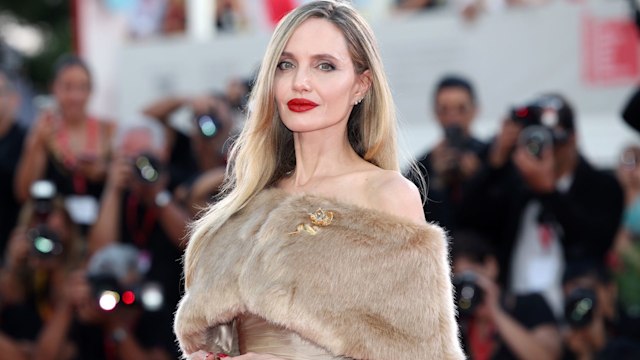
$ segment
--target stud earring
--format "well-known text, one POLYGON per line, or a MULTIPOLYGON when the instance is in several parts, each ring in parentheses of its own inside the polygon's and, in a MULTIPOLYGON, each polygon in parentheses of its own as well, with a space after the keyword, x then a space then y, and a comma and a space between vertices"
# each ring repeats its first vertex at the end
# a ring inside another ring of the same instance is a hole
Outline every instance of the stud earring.
POLYGON ((360 100, 356 100, 354 103, 354 106, 360 104, 362 100, 363 99, 358 99, 360 100))

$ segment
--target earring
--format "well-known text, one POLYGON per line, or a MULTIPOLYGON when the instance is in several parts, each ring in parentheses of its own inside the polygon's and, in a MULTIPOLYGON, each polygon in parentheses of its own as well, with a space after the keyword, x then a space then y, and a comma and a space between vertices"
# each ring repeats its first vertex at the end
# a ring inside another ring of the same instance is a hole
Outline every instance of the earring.
POLYGON ((354 107, 355 106, 361 103, 362 99, 362 98, 358 100, 357 99, 354 103, 354 107))

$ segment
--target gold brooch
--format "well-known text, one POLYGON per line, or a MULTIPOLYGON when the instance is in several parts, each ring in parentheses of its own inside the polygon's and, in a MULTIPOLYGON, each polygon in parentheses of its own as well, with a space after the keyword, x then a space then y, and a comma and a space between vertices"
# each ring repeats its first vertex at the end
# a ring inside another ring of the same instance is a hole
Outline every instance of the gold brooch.
POLYGON ((311 235, 314 235, 318 233, 320 227, 324 227, 330 225, 333 219, 334 215, 334 211, 325 211, 320 208, 313 213, 310 213, 309 216, 311 224, 302 223, 298 225, 296 231, 289 233, 289 235, 297 234, 304 231, 311 235))
POLYGON ((320 226, 324 227, 330 225, 333 219, 334 215, 335 214, 331 211, 325 211, 320 208, 314 212, 309 214, 310 219, 313 225, 320 226))

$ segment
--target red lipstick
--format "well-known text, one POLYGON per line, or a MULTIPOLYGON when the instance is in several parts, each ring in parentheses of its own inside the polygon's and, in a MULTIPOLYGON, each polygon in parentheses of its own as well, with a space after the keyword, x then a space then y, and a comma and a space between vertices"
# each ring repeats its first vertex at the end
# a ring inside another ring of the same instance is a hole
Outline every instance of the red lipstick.
POLYGON ((289 109, 290 110, 294 112, 305 112, 310 110, 318 106, 318 104, 317 104, 312 101, 306 99, 300 98, 295 98, 286 103, 289 109))

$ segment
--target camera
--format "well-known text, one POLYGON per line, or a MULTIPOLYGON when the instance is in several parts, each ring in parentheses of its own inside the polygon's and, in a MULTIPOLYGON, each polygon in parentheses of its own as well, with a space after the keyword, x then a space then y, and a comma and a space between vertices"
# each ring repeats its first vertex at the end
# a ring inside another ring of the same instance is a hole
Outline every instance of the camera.
POLYGON ((57 234, 51 229, 43 224, 41 224, 27 231, 27 236, 32 245, 32 252, 40 257, 47 258, 58 256, 63 253, 63 246, 57 234))
POLYGON ((547 127, 539 125, 532 125, 523 129, 519 136, 518 142, 520 146, 522 146, 532 155, 538 158, 542 158, 542 152, 553 144, 553 136, 551 132, 547 127))
POLYGON ((536 154, 541 152, 542 149, 538 149, 538 145, 540 145, 543 138, 546 145, 547 141, 546 138, 550 139, 549 143, 560 145, 566 142, 569 137, 569 131, 573 131, 573 112, 570 107, 562 97, 557 95, 549 94, 540 97, 529 103, 522 106, 513 107, 510 112, 510 119, 521 126, 526 130, 531 127, 536 127, 538 130, 532 130, 523 140, 526 146, 526 139, 533 137, 532 149, 536 154), (542 134, 541 128, 546 130, 547 134, 542 134))
POLYGON ((445 138, 447 143, 451 148, 456 149, 461 151, 467 149, 468 140, 465 136, 463 129, 458 125, 451 125, 444 128, 445 138))
POLYGON ((200 135, 206 138, 213 138, 219 134, 223 126, 217 115, 213 110, 208 113, 199 115, 195 117, 195 121, 200 135))
POLYGON ((136 306, 148 311, 158 311, 164 306, 164 299, 162 288, 158 283, 150 281, 144 278, 145 266, 144 255, 131 245, 114 244, 102 249, 91 258, 88 265, 87 278, 93 295, 101 309, 105 311, 111 311, 119 307, 136 306))
POLYGON ((147 183, 155 183, 160 178, 161 170, 161 164, 159 160, 154 156, 150 154, 145 153, 137 156, 133 161, 134 170, 135 172, 141 180, 147 183))
POLYGON ((458 310, 461 317, 470 317, 474 312, 478 305, 482 303, 484 296, 484 292, 477 283, 477 275, 472 272, 463 272, 463 273, 455 275, 452 280, 453 285, 455 289, 455 297, 458 310))
POLYGON ((568 295, 565 300, 564 311, 565 319, 570 327, 575 328, 582 328, 587 326, 592 322, 594 315, 594 310, 597 305, 597 295, 592 289, 582 288, 577 288, 568 295))
POLYGON ((540 125, 543 112, 543 108, 538 105, 539 104, 534 103, 512 108, 510 114, 510 119, 524 127, 535 125, 540 125))

